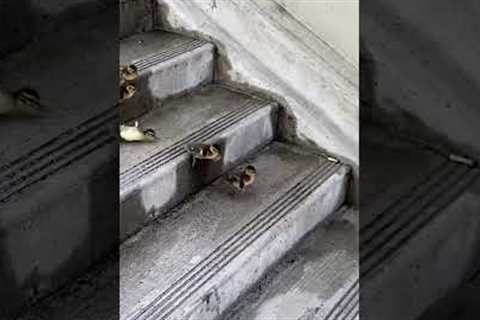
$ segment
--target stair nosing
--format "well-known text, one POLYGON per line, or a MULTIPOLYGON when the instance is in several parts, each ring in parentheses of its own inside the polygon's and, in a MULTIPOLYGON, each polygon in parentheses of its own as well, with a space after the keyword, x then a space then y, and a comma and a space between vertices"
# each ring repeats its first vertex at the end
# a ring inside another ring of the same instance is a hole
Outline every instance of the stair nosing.
POLYGON ((342 313, 345 309, 358 294, 359 290, 359 279, 356 279, 354 282, 347 290, 342 296, 340 299, 330 311, 325 318, 325 320, 336 320, 342 313), (336 317, 334 318, 331 317, 336 317))
POLYGON ((67 164, 61 165, 62 168, 72 163, 77 159, 84 158, 79 156, 69 157, 74 153, 80 153, 85 156, 106 144, 105 141, 110 141, 115 137, 103 127, 114 122, 116 117, 113 111, 116 108, 111 108, 83 122, 79 125, 64 132, 24 155, 2 167, 2 174, 4 178, 0 184, 0 189, 2 193, 2 197, 0 197, 0 203, 5 203, 14 195, 42 180, 46 177, 53 174, 59 170, 57 164, 61 161, 67 159, 67 164), (91 138, 99 134, 103 139, 91 138), (71 148, 71 142, 75 142, 75 146, 71 148), (91 150, 86 152, 82 152, 84 149, 91 150), (27 173, 24 171, 28 169, 27 173))
POLYGON ((417 198, 422 196, 432 188, 428 185, 435 182, 443 177, 443 175, 447 174, 454 169, 453 165, 450 169, 451 164, 448 160, 444 160, 439 166, 430 172, 436 172, 440 170, 440 174, 429 175, 421 180, 418 184, 416 184, 407 191, 402 193, 403 194, 390 203, 389 203, 387 207, 381 210, 380 213, 375 216, 375 219, 360 229, 360 233, 365 240, 365 234, 371 230, 375 231, 375 229, 382 221, 390 216, 392 211, 394 211, 401 205, 410 201, 414 198, 417 198), (424 186, 428 189, 423 190, 424 186))
MULTIPOLYGON (((454 181, 446 184, 441 184, 442 189, 438 191, 438 195, 431 198, 426 204, 422 205, 420 209, 414 210, 415 214, 408 215, 413 218, 405 222, 390 233, 388 238, 374 248, 370 248, 365 254, 360 253, 361 255, 360 259, 365 261, 367 268, 361 271, 361 277, 366 277, 373 273, 377 269, 391 256, 401 248, 408 241, 441 212, 442 208, 434 210, 434 212, 428 213, 428 209, 437 203, 449 201, 458 194, 458 190, 463 188, 479 175, 477 171, 464 167, 462 171, 454 177, 454 181), (474 174, 466 181, 462 179, 472 173, 474 174), (390 244, 394 241, 394 245, 390 244)), ((425 198, 432 194, 426 194, 425 198)))
POLYGON ((236 257, 242 253, 246 247, 239 239, 247 237, 249 241, 248 246, 266 232, 298 206, 302 200, 306 199, 336 172, 344 165, 331 163, 324 161, 312 171, 316 174, 308 175, 295 185, 291 187, 275 201, 252 218, 248 223, 244 225, 221 244, 200 263, 186 273, 167 289, 156 297, 145 307, 141 308, 130 315, 127 318, 131 320, 136 319, 150 319, 152 315, 159 317, 159 311, 164 315, 159 318, 163 319, 173 312, 186 300, 214 276, 236 257), (203 263, 207 264, 200 270, 207 269, 206 273, 200 276, 200 280, 191 280, 197 278, 197 273, 195 270, 203 263), (217 261, 215 266, 208 268, 208 264, 212 262, 207 262, 210 257, 217 260, 225 255, 228 261, 223 260, 217 261), (240 243, 240 250, 236 246, 232 249, 226 245, 233 240, 233 245, 240 243), (230 252, 214 254, 226 246, 230 252), (253 231, 247 230, 242 235, 242 230, 251 226, 258 229, 253 231), (192 281, 197 288, 184 287, 192 281), (183 289, 179 297, 172 297, 172 291, 174 294, 183 289), (167 306, 159 304, 166 300, 167 306), (219 269, 216 265, 223 263, 219 269), (271 210, 277 206, 279 206, 279 209, 271 210), (321 179, 315 181, 317 177, 321 179), (277 200, 282 198, 282 202, 277 200), (266 222, 262 221, 263 218, 266 222))
POLYGON ((204 46, 209 44, 208 43, 197 39, 193 39, 192 41, 182 44, 165 51, 148 55, 142 58, 133 60, 131 63, 137 67, 139 72, 145 71, 154 66, 159 65, 165 62, 174 58, 195 50, 204 46))
POLYGON ((162 149, 129 168, 120 174, 120 180, 121 190, 125 189, 150 173, 176 158, 186 154, 185 146, 191 143, 201 142, 212 138, 220 132, 224 131, 260 110, 271 104, 267 101, 258 101, 250 99, 232 111, 226 113, 212 122, 198 129, 184 137, 178 140, 171 145, 162 149))

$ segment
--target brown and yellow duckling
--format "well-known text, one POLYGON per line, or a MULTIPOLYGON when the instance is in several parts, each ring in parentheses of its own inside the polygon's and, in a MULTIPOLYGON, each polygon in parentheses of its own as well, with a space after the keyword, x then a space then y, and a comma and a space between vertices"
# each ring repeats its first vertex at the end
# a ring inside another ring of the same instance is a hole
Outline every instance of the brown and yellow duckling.
POLYGON ((130 99, 136 92, 136 86, 132 84, 127 84, 120 87, 120 99, 119 103, 123 103, 126 100, 130 99))
POLYGON ((135 122, 133 126, 124 125, 120 125, 120 136, 123 141, 128 142, 152 142, 157 140, 156 134, 153 129, 143 129, 139 128, 138 122, 135 122))
POLYGON ((137 67, 133 64, 129 64, 131 65, 121 66, 120 69, 120 84, 122 85, 126 82, 130 82, 135 81, 138 77, 138 71, 137 67))
POLYGON ((220 151, 217 147, 213 145, 205 144, 199 143, 201 144, 195 144, 189 145, 186 147, 187 151, 192 157, 192 167, 196 166, 195 165, 197 160, 204 160, 219 161, 222 157, 222 155, 220 151))
POLYGON ((132 65, 120 66, 120 98, 119 103, 123 103, 124 101, 129 99, 133 97, 137 90, 136 86, 134 82, 138 76, 138 70, 135 65, 131 64, 132 65))
POLYGON ((257 173, 255 167, 252 165, 247 165, 246 167, 242 169, 239 173, 237 173, 227 176, 227 181, 231 184, 233 188, 237 191, 243 192, 244 191, 254 183, 256 176, 257 173))

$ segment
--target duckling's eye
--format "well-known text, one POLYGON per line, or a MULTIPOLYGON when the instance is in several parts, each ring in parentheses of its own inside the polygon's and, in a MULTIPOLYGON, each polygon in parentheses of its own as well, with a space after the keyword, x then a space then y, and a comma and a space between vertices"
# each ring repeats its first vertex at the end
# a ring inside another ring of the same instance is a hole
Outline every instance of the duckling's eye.
POLYGON ((152 129, 146 129, 144 132, 145 134, 150 136, 155 137, 156 135, 155 131, 152 129))

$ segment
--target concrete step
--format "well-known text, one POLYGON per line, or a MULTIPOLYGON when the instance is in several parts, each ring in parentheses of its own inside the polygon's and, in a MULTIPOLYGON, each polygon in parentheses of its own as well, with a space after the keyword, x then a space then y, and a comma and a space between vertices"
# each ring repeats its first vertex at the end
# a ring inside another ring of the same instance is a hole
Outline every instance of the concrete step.
POLYGON ((134 64, 139 69, 139 77, 136 82, 137 92, 132 98, 124 102, 120 107, 122 120, 135 118, 149 110, 161 100, 173 95, 177 95, 200 85, 213 81, 214 63, 214 46, 208 42, 162 31, 153 31, 134 35, 120 41, 120 65, 134 64))
POLYGON ((421 178, 411 173, 410 178, 413 183, 395 198, 376 197, 379 203, 367 203, 359 209, 362 215, 369 220, 360 229, 360 257, 363 304, 361 318, 372 320, 383 319, 386 313, 393 320, 414 320, 427 310, 430 305, 453 289, 458 287, 479 263, 480 241, 480 220, 479 215, 480 171, 452 162, 437 155, 429 155, 415 145, 397 145, 393 139, 388 139, 388 144, 372 146, 382 154, 382 158, 366 159, 372 168, 376 166, 376 172, 382 172, 382 176, 376 178, 364 169, 365 179, 371 178, 370 184, 382 184, 384 190, 390 190, 395 183, 395 176, 411 170, 405 169, 414 166, 418 166, 417 172, 424 171, 421 178), (405 162, 397 159, 399 154, 415 161, 405 162))
MULTIPOLYGON (((97 121, 108 113, 113 117, 119 112, 113 108, 118 98, 118 83, 112 83, 112 79, 118 79, 117 65, 111 58, 118 55, 118 44, 114 41, 115 29, 111 10, 106 10, 98 15, 93 15, 86 19, 66 23, 50 34, 43 35, 39 41, 31 43, 21 51, 11 55, 0 63, 0 90, 14 92, 26 86, 34 88, 38 93, 46 111, 36 116, 0 116, 0 169, 17 163, 20 155, 28 157, 31 152, 39 153, 39 149, 60 137, 67 140, 81 130, 93 125, 90 130, 101 127, 97 121), (96 51, 95 55, 85 54, 96 51)), ((45 149, 45 155, 52 151, 45 149)))
POLYGON ((121 39, 138 33, 152 31, 156 25, 155 13, 156 1, 148 0, 119 0, 119 35, 121 39))
POLYGON ((154 129, 159 138, 158 142, 143 144, 121 144, 120 149, 120 173, 121 227, 122 238, 133 233, 149 221, 176 205, 188 195, 200 189, 203 185, 207 184, 250 154, 260 149, 275 138, 278 107, 275 102, 260 100, 218 85, 208 85, 180 98, 172 100, 139 119, 142 126, 154 129), (223 154, 223 161, 208 163, 200 162, 196 168, 192 168, 192 160, 184 146, 196 142, 212 143, 219 146, 223 154))
POLYGON ((98 264, 91 268, 84 274, 59 290, 38 302, 28 308, 24 308, 14 320, 87 320, 91 319, 100 320, 118 320, 118 261, 117 257, 111 257, 98 264))
POLYGON ((439 300, 426 311, 418 320, 448 320, 452 319, 461 320, 474 320, 480 318, 480 268, 476 275, 467 281, 459 288, 450 292, 439 300))
POLYGON ((107 254, 118 244, 114 243, 117 232, 118 221, 112 212, 118 212, 118 193, 115 186, 118 175, 118 149, 116 143, 115 131, 111 129, 111 134, 97 140, 81 141, 65 153, 60 155, 54 154, 46 160, 38 158, 39 166, 33 165, 31 169, 26 161, 26 174, 17 176, 14 185, 1 186, 8 189, 2 196, 0 207, 0 318, 6 319, 21 308, 49 294, 83 272, 89 267, 107 254))
POLYGON ((339 319, 351 320, 358 319, 359 295, 358 231, 358 213, 345 207, 340 210, 349 210, 331 224, 320 224, 287 254, 246 294, 226 313, 220 318, 227 320, 262 320, 266 319, 287 320, 322 319, 328 320, 339 319))
POLYGON ((341 164, 336 164, 318 156, 300 150, 293 146, 274 142, 247 162, 257 167, 258 176, 253 188, 244 193, 234 194, 224 178, 220 178, 164 217, 152 223, 122 245, 120 253, 120 318, 130 320, 165 319, 213 319, 228 308, 245 290, 255 284, 265 271, 291 248, 296 242, 344 203, 349 169, 341 164))
MULTIPOLYGON (((0 116, 0 319, 9 319, 8 314, 39 298, 49 294, 80 273, 112 249, 116 223, 111 213, 117 211, 118 197, 115 184, 118 177, 118 149, 116 145, 118 126, 117 110, 113 108, 118 96, 118 83, 110 81, 118 77, 117 64, 112 58, 118 50, 118 44, 114 40, 116 19, 112 14, 112 8, 98 8, 99 1, 73 1, 76 3, 43 2, 35 7, 35 21, 22 21, 26 28, 30 23, 45 22, 45 26, 36 26, 38 41, 27 42, 20 51, 12 53, 0 62, 0 89, 12 92, 26 86, 37 90, 46 111, 37 116, 0 116)), ((17 3, 29 15, 28 8, 17 3)))

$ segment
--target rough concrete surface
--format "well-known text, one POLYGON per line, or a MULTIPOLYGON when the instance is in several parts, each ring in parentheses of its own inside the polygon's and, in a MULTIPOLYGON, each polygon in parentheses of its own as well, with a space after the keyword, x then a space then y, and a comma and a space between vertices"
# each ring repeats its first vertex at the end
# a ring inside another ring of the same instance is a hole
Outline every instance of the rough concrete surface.
POLYGON ((117 0, 119 4, 119 10, 120 14, 119 19, 119 37, 124 38, 137 33, 147 32, 153 30, 155 26, 155 5, 154 1, 148 0, 117 0))
POLYGON ((167 317, 171 319, 209 319, 216 316, 232 303, 242 291, 254 283, 268 266, 279 258, 301 237, 325 217, 332 213, 344 201, 347 170, 305 153, 292 146, 274 143, 249 161, 257 168, 258 176, 253 188, 237 195, 222 177, 162 219, 157 220, 122 245, 120 260, 120 310, 122 319, 147 319, 150 312, 156 312, 157 317, 167 317), (301 193, 294 191, 298 182, 300 187, 309 179, 313 181, 301 188, 309 187, 301 193), (296 208, 290 208, 294 203, 286 201, 291 197, 299 201, 306 196, 296 208), (143 316, 132 316, 141 310, 146 310, 143 316), (265 223, 272 224, 271 229, 265 229, 265 223), (310 178, 311 172, 318 172, 310 178), (274 211, 272 205, 277 205, 274 211))
POLYGON ((358 252, 358 212, 351 211, 330 224, 321 224, 302 240, 271 269, 267 272, 266 276, 243 296, 222 318, 226 320, 264 320, 268 319, 283 320, 306 320, 323 319, 328 320, 343 316, 341 319, 353 319, 358 316, 358 281, 359 275, 358 252))
POLYGON ((480 110, 476 107, 480 97, 480 67, 478 63, 480 48, 478 44, 480 7, 477 1, 464 2, 438 1, 429 0, 420 2, 413 0, 399 2, 392 0, 383 1, 373 0, 361 4, 362 23, 361 36, 365 50, 370 51, 372 62, 375 70, 369 83, 376 86, 372 101, 376 106, 373 116, 379 121, 415 137, 421 137, 434 145, 453 144, 460 151, 474 157, 480 158, 479 127, 480 110))
POLYGON ((19 161, 19 150, 25 155, 62 134, 73 134, 82 123, 92 121, 114 106, 118 97, 118 86, 112 80, 118 79, 117 62, 112 59, 119 48, 113 37, 115 26, 111 10, 105 10, 84 20, 73 21, 36 42, 32 42, 21 51, 10 55, 0 63, 0 85, 2 89, 12 92, 24 87, 31 87, 37 91, 46 110, 38 116, 28 117, 16 117, 0 116, 0 167, 19 161), (93 56, 91 52, 98 53, 93 56))
POLYGON ((39 116, 0 116, 0 318, 4 319, 24 305, 45 296, 79 274, 112 249, 116 233, 114 213, 118 202, 118 188, 115 176, 118 151, 114 143, 116 134, 115 115, 112 108, 118 98, 118 76, 116 54, 118 47, 116 40, 116 11, 104 1, 65 1, 4 1, 0 6, 2 21, 13 22, 14 32, 2 37, 2 45, 11 46, 0 62, 0 87, 10 93, 27 86, 39 92, 41 104, 46 108, 39 116), (35 16, 31 20, 27 18, 15 21, 19 8, 26 11, 24 17, 35 16), (8 43, 17 36, 18 44, 8 43), (31 37, 23 38, 23 31, 31 37))
POLYGON ((85 271, 88 267, 102 258, 114 248, 118 222, 113 212, 118 211, 118 185, 115 185, 118 159, 114 155, 118 149, 111 143, 92 152, 68 166, 68 171, 64 168, 45 179, 27 188, 6 203, 0 204, 0 284, 0 297, 1 301, 0 318, 10 312, 14 312, 24 304, 29 303, 43 297, 85 271))
POLYGON ((478 263, 480 255, 480 221, 478 214, 480 207, 479 186, 480 171, 451 162, 436 154, 405 142, 397 141, 377 130, 371 130, 365 135, 369 147, 362 162, 368 164, 362 172, 362 187, 368 191, 370 201, 363 203, 360 209, 362 224, 360 231, 360 259, 362 284, 362 299, 361 317, 368 319, 393 319, 412 320, 418 318, 430 305, 450 291, 459 286, 478 263), (417 171, 411 168, 418 165, 417 171), (395 184, 398 178, 400 185, 395 184))
POLYGON ((139 77, 135 82, 137 91, 133 97, 120 105, 121 117, 123 121, 137 117, 143 114, 159 104, 165 98, 180 94, 196 87, 209 83, 213 80, 214 66, 214 49, 213 45, 204 41, 182 36, 177 34, 157 31, 133 35, 120 41, 120 65, 134 64, 139 69, 139 77))
POLYGON ((452 319, 461 320, 477 320, 480 316, 480 276, 478 276, 464 283, 460 288, 455 289, 438 301, 424 313, 418 320, 448 320, 452 319))
POLYGON ((215 43, 219 50, 220 56, 218 77, 262 89, 274 95, 294 116, 296 123, 291 129, 293 135, 305 141, 312 141, 322 148, 349 160, 354 166, 358 166, 358 70, 347 63, 335 52, 275 2, 270 0, 256 1, 246 0, 218 1, 217 8, 213 8, 209 1, 196 0, 190 1, 158 0, 159 20, 163 28, 173 29, 206 37, 215 43))
POLYGON ((147 222, 176 205, 187 196, 219 176, 250 154, 275 139, 277 108, 275 104, 268 101, 258 100, 242 94, 233 92, 217 85, 209 85, 183 97, 172 100, 139 120, 142 126, 154 129, 159 137, 158 142, 142 144, 122 144, 120 150, 120 163, 121 233, 122 237, 135 231, 147 222), (199 161, 195 168, 192 168, 192 159, 185 149, 187 145, 195 142, 212 143, 218 146, 223 155, 222 160, 215 162, 199 161))

